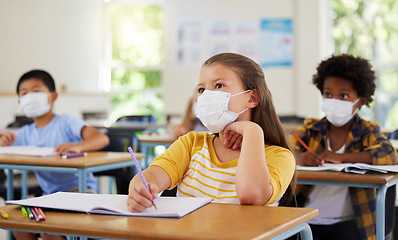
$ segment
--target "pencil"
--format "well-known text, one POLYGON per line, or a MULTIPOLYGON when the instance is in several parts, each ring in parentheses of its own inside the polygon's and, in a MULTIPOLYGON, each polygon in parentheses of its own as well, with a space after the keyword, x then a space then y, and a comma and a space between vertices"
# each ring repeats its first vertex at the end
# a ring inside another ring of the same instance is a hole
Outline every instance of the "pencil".
MULTIPOLYGON (((136 168, 139 174, 144 185, 145 185, 149 192, 151 192, 149 187, 143 174, 137 160, 136 159, 136 158, 131 147, 128 147, 128 151, 129 151, 131 155, 136 168)), ((152 203, 155 208, 156 210, 157 208, 155 204, 153 199, 152 198, 152 203)))
POLYGON ((30 219, 34 219, 34 217, 33 213, 32 213, 30 208, 29 207, 25 207, 26 210, 28 214, 28 216, 30 219))
POLYGON ((40 220, 44 220, 43 216, 42 215, 39 210, 39 208, 35 207, 33 207, 32 210, 36 213, 37 217, 39 220, 40 222, 40 220))
POLYGON ((41 208, 36 208, 40 215, 42 220, 45 220, 45 215, 41 208))
POLYGON ((0 208, 0 214, 3 218, 7 219, 9 217, 8 213, 4 211, 4 210, 0 208))
POLYGON ((29 208, 33 215, 33 219, 38 222, 40 221, 40 219, 37 213, 33 207, 31 207, 29 208))
POLYGON ((78 157, 88 156, 87 155, 86 151, 85 153, 76 153, 62 154, 62 158, 65 159, 73 158, 78 157))
POLYGON ((291 134, 292 132, 292 134, 300 143, 306 150, 312 152, 312 151, 301 139, 296 133, 292 131, 291 134))
POLYGON ((23 206, 21 206, 22 213, 24 217, 28 217, 28 214, 26 208, 23 206))

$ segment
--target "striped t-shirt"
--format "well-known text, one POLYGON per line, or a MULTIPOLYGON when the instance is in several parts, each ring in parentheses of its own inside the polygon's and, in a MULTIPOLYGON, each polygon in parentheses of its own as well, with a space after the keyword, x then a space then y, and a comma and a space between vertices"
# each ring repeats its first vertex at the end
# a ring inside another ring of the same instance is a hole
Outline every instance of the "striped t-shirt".
MULTIPOLYGON (((236 191, 235 179, 237 164, 239 159, 235 159, 229 162, 225 163, 220 162, 216 155, 213 144, 213 140, 215 136, 204 132, 191 132, 181 137, 168 148, 165 153, 155 159, 151 165, 155 165, 164 169, 170 177, 171 181, 171 188, 178 185, 177 196, 202 197, 210 197, 214 199, 214 202, 231 203, 239 204, 239 200, 236 191)), ((273 187, 273 193, 267 205, 275 203, 283 194, 287 188, 291 180, 295 170, 295 161, 291 152, 287 149, 277 146, 265 146, 265 153, 267 166, 270 172, 270 181, 273 187)))

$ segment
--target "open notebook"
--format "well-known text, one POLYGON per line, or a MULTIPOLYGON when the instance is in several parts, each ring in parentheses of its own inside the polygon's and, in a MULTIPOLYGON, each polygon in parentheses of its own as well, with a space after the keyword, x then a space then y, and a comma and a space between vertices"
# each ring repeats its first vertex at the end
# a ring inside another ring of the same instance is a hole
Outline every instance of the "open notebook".
POLYGON ((154 200, 157 208, 151 207, 140 213, 132 213, 127 208, 127 195, 105 194, 72 193, 72 192, 58 192, 53 194, 27 199, 6 201, 6 204, 13 204, 25 206, 37 207, 91 213, 116 215, 129 216, 158 217, 180 218, 193 211, 209 203, 214 199, 210 198, 173 197, 160 197, 154 200))
POLYGON ((37 156, 45 156, 56 155, 56 154, 53 147, 47 147, 29 146, 2 146, 4 147, 0 147, 0 154, 11 154, 18 155, 37 156))
POLYGON ((362 163, 348 163, 336 164, 326 163, 322 165, 324 166, 314 166, 316 167, 308 166, 297 166, 297 170, 312 171, 341 171, 353 173, 364 174, 368 172, 381 173, 398 173, 398 165, 373 165, 362 163))

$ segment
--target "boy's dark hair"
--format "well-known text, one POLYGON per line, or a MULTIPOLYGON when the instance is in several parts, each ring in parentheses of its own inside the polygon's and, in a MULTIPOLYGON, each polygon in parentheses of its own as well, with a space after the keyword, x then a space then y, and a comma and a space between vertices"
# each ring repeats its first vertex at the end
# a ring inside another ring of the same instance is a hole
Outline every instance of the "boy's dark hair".
POLYGON ((41 70, 32 70, 28 72, 27 72, 21 76, 18 82, 16 89, 17 94, 19 95, 19 90, 20 86, 25 80, 33 78, 36 79, 40 80, 46 85, 50 92, 52 92, 56 91, 54 79, 52 77, 48 72, 41 70))
POLYGON ((317 68, 317 73, 312 76, 313 83, 321 92, 323 95, 323 90, 325 79, 329 77, 336 77, 343 78, 347 80, 352 82, 354 88, 357 92, 359 97, 364 97, 367 101, 366 106, 373 101, 372 95, 373 96, 376 87, 375 82, 376 77, 371 65, 366 59, 359 57, 355 57, 347 54, 343 54, 338 56, 333 56, 321 62, 317 68))

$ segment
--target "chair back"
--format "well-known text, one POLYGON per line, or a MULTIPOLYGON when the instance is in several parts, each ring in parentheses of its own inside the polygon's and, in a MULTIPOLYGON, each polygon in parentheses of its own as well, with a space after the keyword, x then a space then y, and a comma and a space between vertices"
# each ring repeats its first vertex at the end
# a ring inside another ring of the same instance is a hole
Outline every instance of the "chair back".
POLYGON ((117 119, 116 122, 121 122, 138 123, 145 123, 152 124, 156 123, 156 122, 155 118, 151 115, 130 115, 126 116, 123 116, 117 119))
POLYGON ((390 139, 398 139, 398 130, 393 131, 390 135, 389 138, 390 139))
POLYGON ((109 145, 102 149, 100 150, 103 151, 122 152, 126 152, 128 151, 128 147, 131 146, 133 150, 133 151, 137 152, 139 149, 139 141, 137 137, 132 133, 124 131, 113 131, 107 130, 109 131, 105 134, 109 137, 110 142, 109 145))

